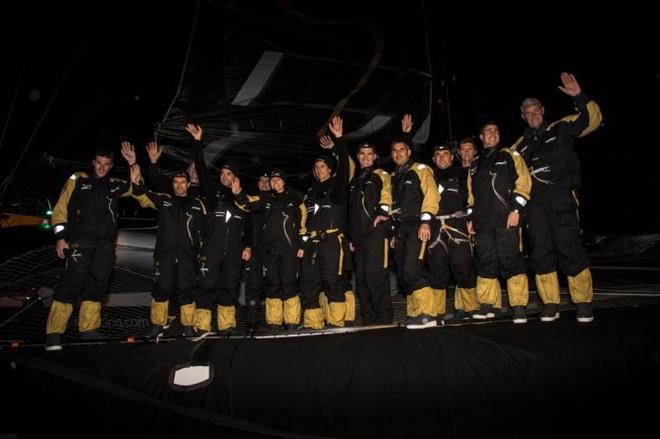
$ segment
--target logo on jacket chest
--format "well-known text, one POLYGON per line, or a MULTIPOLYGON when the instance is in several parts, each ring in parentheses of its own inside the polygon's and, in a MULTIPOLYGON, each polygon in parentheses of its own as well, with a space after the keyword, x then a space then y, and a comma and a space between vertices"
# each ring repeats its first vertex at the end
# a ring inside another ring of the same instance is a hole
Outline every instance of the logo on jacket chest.
POLYGON ((234 214, 229 210, 218 210, 220 211, 215 211, 215 217, 218 218, 224 218, 224 222, 227 223, 232 217, 236 219, 240 219, 243 217, 240 215, 234 214))

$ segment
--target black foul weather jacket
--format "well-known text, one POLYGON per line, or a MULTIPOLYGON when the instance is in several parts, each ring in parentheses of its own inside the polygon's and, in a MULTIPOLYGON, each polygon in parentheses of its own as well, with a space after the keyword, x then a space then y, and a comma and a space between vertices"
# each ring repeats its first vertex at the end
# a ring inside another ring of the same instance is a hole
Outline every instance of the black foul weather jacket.
POLYGON ((103 238, 114 240, 117 233, 118 197, 131 196, 131 185, 127 181, 110 177, 97 178, 84 172, 75 172, 67 181, 53 210, 52 222, 56 239, 68 239, 72 236, 103 238))
POLYGON ((481 157, 472 164, 468 178, 468 221, 473 221, 475 230, 506 228, 508 215, 513 211, 522 211, 529 201, 530 196, 531 178, 527 167, 520 154, 510 149, 499 146, 495 146, 485 149, 481 157))
POLYGON ((550 124, 545 122, 536 129, 529 127, 525 130, 524 134, 512 147, 522 155, 532 176, 532 189, 531 193, 532 203, 549 201, 558 197, 564 196, 577 189, 580 185, 580 164, 573 148, 574 141, 598 128, 603 120, 598 104, 588 98, 583 92, 573 98, 574 104, 579 113, 569 116, 550 124))

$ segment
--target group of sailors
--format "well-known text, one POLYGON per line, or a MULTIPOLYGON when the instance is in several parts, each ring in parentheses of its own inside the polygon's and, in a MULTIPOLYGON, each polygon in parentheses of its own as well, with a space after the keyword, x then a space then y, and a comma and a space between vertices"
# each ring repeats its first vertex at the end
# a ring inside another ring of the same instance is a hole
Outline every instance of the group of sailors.
POLYGON ((448 286, 453 278, 455 318, 493 319, 503 305, 500 278, 505 281, 514 323, 526 323, 529 287, 522 247, 523 225, 528 232, 536 287, 544 306, 540 319, 547 322, 559 318, 559 270, 568 276, 569 291, 580 322, 592 322, 592 282, 578 220, 576 191, 580 184, 579 163, 572 146, 575 140, 600 126, 600 107, 585 95, 574 76, 563 72, 561 90, 572 98, 578 112, 551 124, 544 120, 544 106, 535 98, 524 99, 520 111, 528 127, 511 148, 500 144, 499 128, 493 120, 482 125, 479 136, 484 150, 475 159, 476 141, 467 137, 458 143, 461 163, 455 163, 454 150, 445 144, 434 147, 431 165, 416 160, 410 139, 413 122, 410 114, 402 118, 402 136, 390 142, 390 155, 395 167, 391 174, 379 167, 376 145, 359 143, 354 161, 345 142, 342 117, 334 116, 329 123, 330 135, 320 138, 321 149, 313 164, 314 183, 305 194, 289 187, 285 173, 275 168, 259 181, 259 193, 251 196, 243 189, 236 164, 228 162, 221 166, 218 178, 211 178, 203 157, 203 128, 196 124, 185 126, 192 139, 193 161, 186 171, 176 172, 169 182, 163 182, 157 164, 162 150, 154 143, 148 145, 149 164, 144 176, 131 143, 122 143, 122 154, 129 164, 130 179, 124 180, 108 177, 114 160, 110 151, 96 151, 92 173, 77 172, 66 182, 52 215, 58 256, 67 259, 67 275, 56 288, 47 323, 46 350, 59 350, 74 305, 80 301, 78 328, 83 339, 99 339, 101 301, 112 271, 117 224, 117 198, 124 196, 136 197, 142 207, 158 210, 158 232, 154 254, 155 287, 152 295, 149 338, 161 336, 168 323, 171 303, 177 302, 184 336, 199 337, 214 333, 229 334, 237 327, 236 312, 243 268, 249 271, 245 298, 254 320, 260 300, 258 284, 264 284, 265 322, 271 329, 316 329, 347 326, 356 319, 356 298, 362 325, 393 323, 393 312, 389 268, 392 254, 400 289, 406 297, 406 328, 415 329, 435 326, 445 317, 448 286))

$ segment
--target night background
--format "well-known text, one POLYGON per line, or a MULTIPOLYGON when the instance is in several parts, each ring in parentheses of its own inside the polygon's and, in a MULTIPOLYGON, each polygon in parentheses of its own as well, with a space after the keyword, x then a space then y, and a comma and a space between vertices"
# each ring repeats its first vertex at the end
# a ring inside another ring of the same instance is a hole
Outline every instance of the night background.
MULTIPOLYGON (((529 95, 539 97, 546 109, 546 120, 553 121, 573 112, 570 99, 557 89, 561 71, 574 72, 583 90, 601 106, 604 120, 602 128, 575 143, 582 165, 581 216, 586 235, 656 233, 660 228, 660 221, 653 213, 660 191, 657 168, 659 156, 656 127, 660 119, 660 65, 653 29, 635 22, 640 31, 624 33, 602 21, 583 26, 577 18, 564 24, 526 29, 519 25, 517 38, 498 37, 505 32, 484 32, 468 13, 449 21, 445 7, 434 2, 413 2, 411 7, 388 7, 366 3, 357 8, 348 1, 314 6, 305 2, 238 2, 234 4, 275 9, 294 6, 298 11, 319 20, 337 22, 357 20, 374 22, 385 31, 384 57, 393 55, 405 69, 429 68, 433 75, 432 123, 429 141, 421 153, 424 158, 432 144, 476 134, 480 121, 493 118, 498 121, 505 145, 514 141, 525 126, 519 115, 519 103, 529 95), (411 34, 426 28, 428 40, 412 46, 390 37, 392 28, 411 34)), ((29 146, 10 185, 3 185, 5 201, 17 196, 55 199, 66 177, 76 166, 75 162, 89 163, 97 147, 110 147, 118 154, 121 140, 131 140, 145 160, 143 145, 153 137, 156 124, 162 122, 177 92, 195 14, 196 2, 177 1, 149 6, 120 2, 74 5, 26 3, 3 7, 3 80, 0 89, 0 118, 3 123, 0 172, 3 183, 29 141, 29 146)), ((419 124, 422 117, 413 104, 402 104, 397 117, 411 111, 419 124)), ((309 130, 309 149, 316 151, 315 130, 309 130)), ((310 88, 304 77, 291 79, 303 89, 310 88)), ((299 162, 300 173, 308 170, 307 162, 299 162)))
POLYGON ((655 212, 660 198, 659 174, 660 70, 656 15, 630 2, 598 6, 551 2, 486 5, 474 2, 404 1, 204 0, 65 2, 24 1, 0 3, 1 79, 0 96, 0 388, 7 397, 0 426, 0 437, 46 437, 59 430, 71 437, 473 437, 571 437, 642 436, 657 428, 657 396, 660 392, 660 220, 655 212), (329 116, 340 110, 352 153, 359 142, 373 141, 382 157, 389 157, 389 141, 399 133, 402 114, 414 115, 413 141, 420 159, 429 160, 433 145, 476 135, 482 121, 497 120, 504 145, 510 145, 526 129, 518 108, 525 97, 536 96, 545 106, 545 120, 552 122, 573 113, 571 99, 559 90, 561 72, 574 73, 581 87, 602 108, 603 126, 575 143, 582 169, 580 218, 593 276, 578 289, 560 272, 559 310, 552 321, 542 320, 545 304, 538 279, 528 270, 527 324, 514 324, 509 284, 502 279, 502 313, 489 320, 462 320, 453 282, 435 327, 409 331, 410 303, 392 269, 390 289, 393 311, 391 325, 368 326, 360 310, 351 324, 318 330, 270 326, 263 301, 238 300, 235 335, 182 337, 181 312, 162 338, 147 339, 153 325, 155 210, 140 209, 133 198, 122 198, 114 268, 102 305, 100 331, 108 340, 83 340, 76 304, 63 337, 64 350, 44 350, 48 303, 71 267, 56 256, 46 212, 73 171, 89 171, 95 149, 112 148, 116 158, 112 176, 127 178, 119 144, 126 139, 135 144, 141 164, 148 160, 143 146, 155 137, 166 152, 159 163, 165 172, 183 168, 191 156, 186 122, 203 125, 206 160, 216 167, 228 158, 240 165, 240 178, 249 192, 258 173, 276 166, 284 169, 288 185, 304 190, 312 184, 311 167, 329 116), (175 374, 200 366, 210 374, 201 381, 174 386, 175 374), (27 214, 33 225, 10 227, 7 213, 27 214), (587 297, 596 317, 588 323, 575 307, 587 297), (256 303, 259 326, 248 311, 256 303))

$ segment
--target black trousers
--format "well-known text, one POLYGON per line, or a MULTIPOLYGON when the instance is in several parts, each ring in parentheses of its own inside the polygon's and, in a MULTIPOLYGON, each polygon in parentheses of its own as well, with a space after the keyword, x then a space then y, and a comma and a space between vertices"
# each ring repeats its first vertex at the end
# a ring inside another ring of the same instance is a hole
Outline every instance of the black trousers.
MULTIPOLYGON (((264 269, 264 246, 255 244, 252 248, 252 255, 245 268, 246 274, 245 295, 246 305, 249 307, 258 307, 263 297, 265 288, 264 269)), ((250 312, 255 310, 249 310, 250 312)))
POLYGON ((319 294, 322 290, 327 297, 329 302, 345 302, 345 292, 343 279, 341 275, 343 268, 343 245, 344 237, 338 234, 334 234, 316 242, 308 242, 303 259, 300 288, 303 308, 308 309, 319 308, 319 294))
POLYGON ((55 297, 59 302, 74 304, 80 300, 95 301, 101 301, 108 287, 109 279, 113 271, 115 255, 115 241, 110 239, 87 237, 73 237, 68 240, 71 254, 67 259, 67 272, 60 285, 55 288, 55 297))
POLYGON ((476 288, 476 270, 473 258, 472 247, 467 237, 467 229, 464 220, 456 219, 464 223, 447 222, 448 226, 456 230, 442 230, 437 225, 428 247, 428 258, 427 262, 430 276, 430 284, 433 289, 447 289, 452 275, 458 288, 476 288))
POLYGON ((294 297, 298 294, 298 287, 299 261, 297 257, 297 248, 292 247, 288 242, 274 242, 265 244, 265 249, 264 262, 266 270, 266 286, 265 290, 267 298, 278 298, 284 300, 294 297))
POLYGON ((359 299, 362 324, 383 323, 391 323, 393 318, 393 312, 389 274, 387 265, 388 243, 386 239, 385 232, 382 228, 377 228, 370 233, 361 237, 358 243, 354 242, 355 251, 354 256, 356 280, 356 293, 359 299))
POLYGON ((195 256, 182 256, 176 257, 175 254, 161 254, 156 256, 155 261, 155 287, 153 293, 154 300, 159 301, 166 301, 176 296, 178 304, 182 306, 193 303, 195 299, 194 294, 198 271, 195 256))
POLYGON ((477 274, 483 278, 495 278, 499 275, 506 279, 518 274, 522 274, 526 272, 523 254, 521 250, 521 242, 520 227, 514 228, 499 228, 493 229, 477 230, 476 239, 477 259, 477 274))
POLYGON ((411 294, 416 290, 430 286, 429 275, 425 264, 426 244, 419 240, 418 235, 419 223, 415 222, 407 222, 400 225, 397 232, 395 244, 395 261, 398 279, 406 295, 411 294))
POLYGON ((575 276, 581 272, 589 266, 587 253, 582 244, 582 233, 579 223, 577 211, 577 204, 572 195, 568 194, 564 197, 557 198, 546 202, 531 202, 526 211, 528 232, 532 249, 531 258, 532 270, 537 274, 544 274, 556 271, 557 265, 566 275, 575 276))
POLYGON ((235 246, 238 248, 228 248, 225 253, 222 246, 208 246, 210 247, 206 255, 202 257, 202 264, 200 268, 202 284, 202 291, 196 301, 197 308, 210 309, 214 302, 224 306, 235 306, 238 302, 240 284, 243 262, 241 258, 242 250, 241 246, 235 246))

